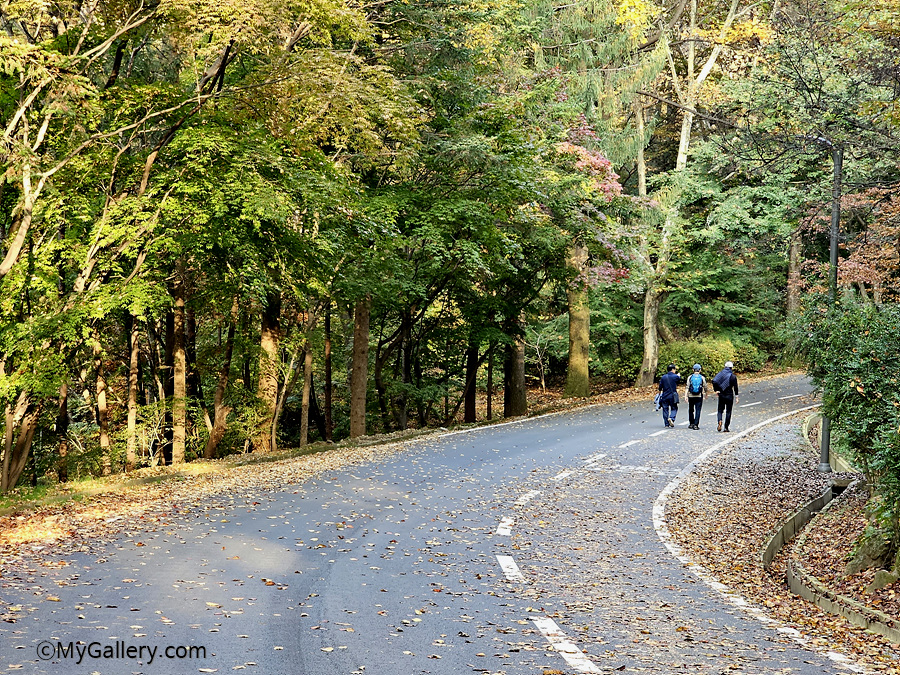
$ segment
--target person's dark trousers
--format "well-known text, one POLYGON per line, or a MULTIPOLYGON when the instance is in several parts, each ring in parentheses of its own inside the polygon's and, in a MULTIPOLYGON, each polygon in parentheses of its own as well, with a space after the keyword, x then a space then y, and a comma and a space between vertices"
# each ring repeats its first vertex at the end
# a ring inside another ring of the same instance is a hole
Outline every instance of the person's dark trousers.
POLYGON ((732 415, 732 411, 734 400, 733 396, 729 397, 721 396, 720 394, 718 402, 717 419, 721 423, 723 420, 723 412, 725 413, 724 420, 724 429, 729 429, 732 415))
POLYGON ((670 402, 661 403, 662 414, 664 425, 668 426, 668 420, 670 419, 674 420, 677 414, 678 408, 677 406, 670 402))
POLYGON ((699 425, 703 401, 703 397, 688 397, 689 411, 688 409, 689 417, 689 425, 695 427, 699 425))

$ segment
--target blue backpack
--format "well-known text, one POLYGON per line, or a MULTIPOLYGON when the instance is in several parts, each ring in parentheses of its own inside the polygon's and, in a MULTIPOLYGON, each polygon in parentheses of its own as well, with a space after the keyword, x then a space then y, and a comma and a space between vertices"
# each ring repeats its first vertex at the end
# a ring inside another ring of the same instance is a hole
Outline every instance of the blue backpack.
POLYGON ((703 378, 699 373, 695 373, 690 376, 689 381, 689 393, 694 394, 699 394, 702 392, 703 378))

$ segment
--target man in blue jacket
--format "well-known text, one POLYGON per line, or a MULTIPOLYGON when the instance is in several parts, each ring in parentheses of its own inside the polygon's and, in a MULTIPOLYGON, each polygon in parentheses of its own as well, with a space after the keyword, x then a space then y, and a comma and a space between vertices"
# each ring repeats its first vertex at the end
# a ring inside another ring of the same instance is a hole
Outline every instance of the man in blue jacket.
POLYGON ((717 431, 729 432, 733 406, 738 397, 738 381, 732 370, 733 366, 733 362, 729 361, 724 364, 723 369, 716 375, 712 382, 714 391, 718 393, 718 403, 717 418, 718 422, 717 431), (723 412, 725 413, 724 418, 724 430, 723 427, 723 412))
POLYGON ((658 388, 661 394, 659 403, 662 409, 663 422, 666 427, 674 427, 678 406, 678 398, 677 389, 681 379, 675 364, 670 364, 667 369, 667 373, 661 377, 658 388))

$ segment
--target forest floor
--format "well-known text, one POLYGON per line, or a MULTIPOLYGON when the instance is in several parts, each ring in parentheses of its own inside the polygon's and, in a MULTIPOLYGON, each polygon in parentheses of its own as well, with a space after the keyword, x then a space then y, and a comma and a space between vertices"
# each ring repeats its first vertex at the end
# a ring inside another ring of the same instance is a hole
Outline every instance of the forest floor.
MULTIPOLYGON (((792 445, 786 452, 765 452, 755 435, 736 443, 700 469, 670 498, 671 528, 685 550, 705 564, 720 580, 760 605, 776 618, 804 627, 822 647, 840 645, 879 672, 894 672, 900 652, 880 637, 855 628, 789 593, 783 580, 784 554, 770 572, 763 571, 758 557, 765 540, 777 524, 793 512, 806 495, 818 496, 826 479, 815 471, 818 462, 811 449, 799 450, 796 417, 781 423, 776 434, 765 433, 765 439, 782 438, 775 446, 792 445), (699 487, 712 481, 716 488, 711 490, 699 487)), ((42 566, 51 550, 55 559, 79 551, 90 551, 94 545, 130 532, 168 527, 173 516, 191 508, 213 508, 222 495, 254 489, 282 489, 334 468, 365 463, 403 451, 434 429, 363 438, 358 445, 322 444, 267 457, 248 455, 187 464, 180 467, 149 467, 135 472, 134 478, 93 481, 85 486, 58 487, 49 498, 7 509, 0 519, 0 569, 42 566)), ((826 552, 803 560, 808 571, 832 588, 894 616, 900 615, 900 601, 893 586, 871 595, 864 592, 871 571, 848 580, 842 576, 843 565, 852 550, 855 532, 865 525, 861 500, 847 499, 847 507, 831 512, 827 526, 814 550, 826 552)), ((655 386, 637 389, 599 391, 588 399, 564 399, 560 390, 530 391, 530 416, 592 404, 646 400, 650 407, 655 386)), ((3 608, 0 604, 0 619, 8 619, 3 608)))

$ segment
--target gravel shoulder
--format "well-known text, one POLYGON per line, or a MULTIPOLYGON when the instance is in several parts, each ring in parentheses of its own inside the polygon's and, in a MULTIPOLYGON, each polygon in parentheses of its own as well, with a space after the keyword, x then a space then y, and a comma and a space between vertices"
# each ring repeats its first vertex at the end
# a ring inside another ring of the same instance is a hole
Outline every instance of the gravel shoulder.
MULTIPOLYGON (((818 473, 818 458, 799 432, 802 415, 777 422, 733 444, 696 469, 670 497, 666 517, 669 530, 686 555, 699 562, 720 581, 744 596, 749 601, 764 608, 766 613, 799 631, 819 648, 839 650, 854 657, 874 672, 900 673, 900 647, 850 624, 791 594, 785 582, 787 546, 767 572, 763 567, 760 553, 776 528, 803 504, 822 493, 833 476, 818 473)), ((826 525, 812 524, 817 536, 808 537, 807 551, 819 551, 821 543, 827 541, 827 555, 809 555, 803 561, 809 571, 840 593, 849 588, 842 578, 843 565, 859 527, 860 500, 848 501, 849 508, 836 510, 826 525)), ((870 605, 873 598, 857 594, 859 600, 870 605)), ((886 612, 888 605, 882 603, 877 607, 886 612)), ((862 580, 854 582, 858 590, 862 580)))

